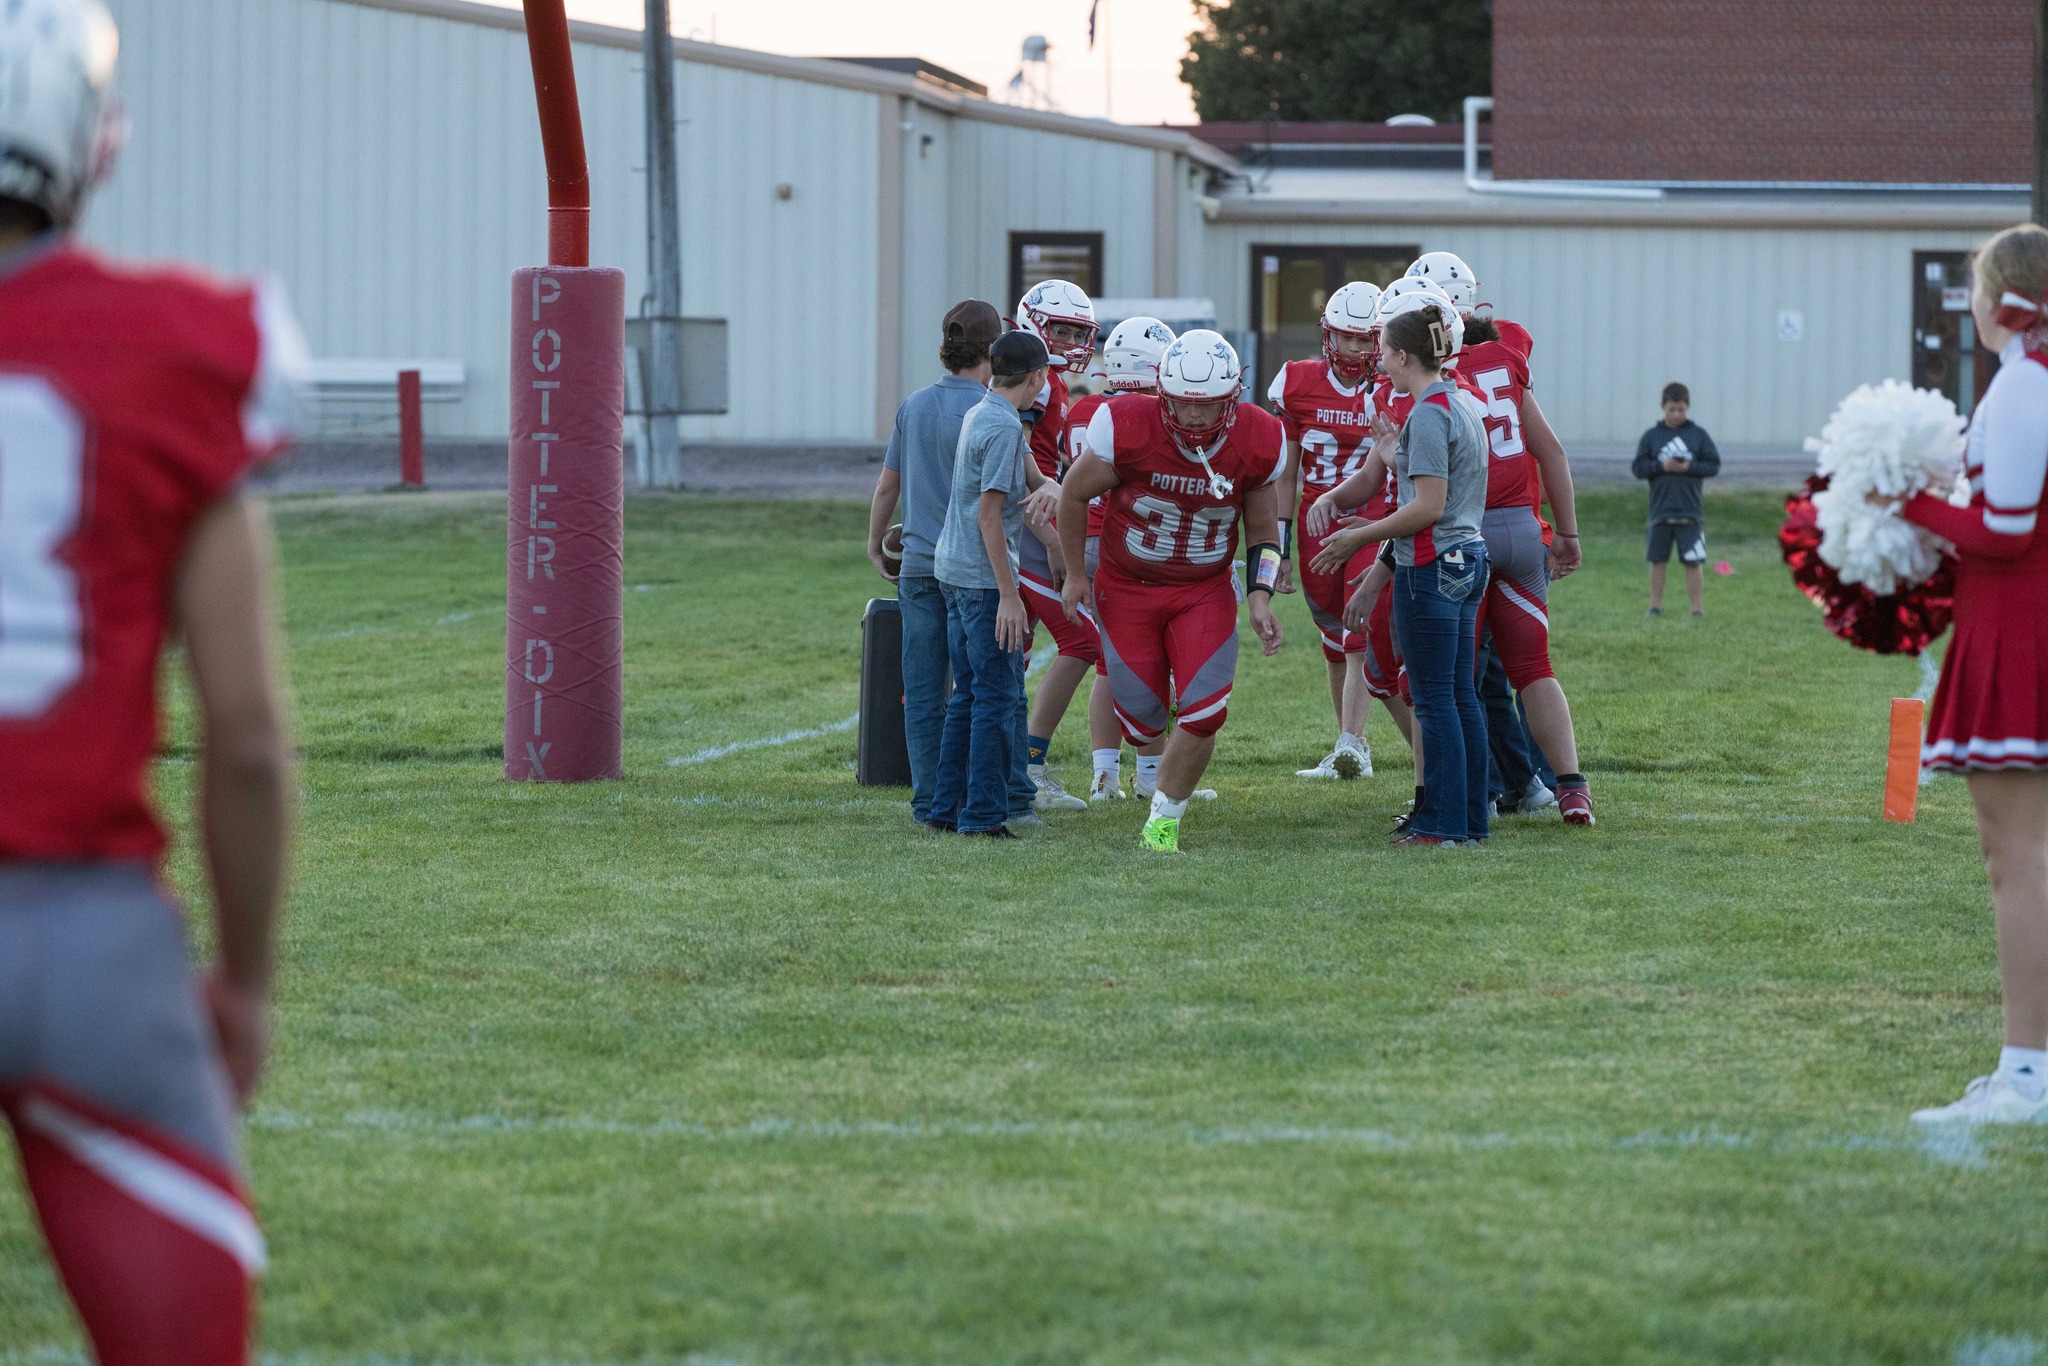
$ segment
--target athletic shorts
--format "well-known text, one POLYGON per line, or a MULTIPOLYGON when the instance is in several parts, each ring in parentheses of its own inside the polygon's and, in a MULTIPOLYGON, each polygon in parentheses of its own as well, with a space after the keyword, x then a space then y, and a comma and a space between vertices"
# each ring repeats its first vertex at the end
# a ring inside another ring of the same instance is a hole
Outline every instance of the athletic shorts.
POLYGON ((247 1358, 252 1280, 262 1269, 265 1248, 247 1198, 233 1120, 231 1089, 190 967, 182 918, 142 865, 0 865, 0 1095, 45 1239, 102 1366, 240 1366, 247 1358))
POLYGON ((1482 532, 1488 552, 1490 579, 1478 617, 1480 634, 1492 631, 1494 648, 1516 693, 1541 679, 1555 677, 1550 657, 1547 614, 1548 550, 1542 539, 1542 528, 1531 507, 1514 506, 1486 509, 1482 517, 1482 532))
POLYGON ((1675 545, 1682 565, 1702 565, 1707 557, 1702 520, 1695 519, 1683 520, 1651 522, 1648 527, 1646 541, 1646 557, 1649 563, 1668 564, 1675 545))
POLYGON ((1066 618, 1059 589, 1054 584, 1048 555, 1043 544, 1027 531, 1023 536, 1020 551, 1019 586, 1029 620, 1044 625, 1054 640, 1058 654, 1093 664, 1100 660, 1100 648, 1097 627, 1084 606, 1082 622, 1077 624, 1066 618))
POLYGON ((1195 735, 1214 735, 1224 723, 1238 659, 1236 574, 1234 570, 1191 584, 1145 584, 1128 578, 1104 564, 1095 579, 1095 595, 1113 701, 1124 734, 1135 745, 1146 745, 1164 735, 1178 701, 1177 725, 1195 735))
MULTIPOLYGON (((1352 589, 1371 566, 1379 550, 1378 544, 1360 547, 1337 573, 1320 573, 1309 567, 1327 537, 1310 537, 1305 530, 1309 506, 1327 490, 1305 485, 1296 523, 1299 573, 1299 583, 1317 629, 1325 659, 1332 663, 1341 662, 1346 654, 1359 654, 1367 651, 1366 637, 1346 630, 1343 624, 1344 610, 1352 589)), ((1330 531, 1340 529, 1334 519, 1330 531)))

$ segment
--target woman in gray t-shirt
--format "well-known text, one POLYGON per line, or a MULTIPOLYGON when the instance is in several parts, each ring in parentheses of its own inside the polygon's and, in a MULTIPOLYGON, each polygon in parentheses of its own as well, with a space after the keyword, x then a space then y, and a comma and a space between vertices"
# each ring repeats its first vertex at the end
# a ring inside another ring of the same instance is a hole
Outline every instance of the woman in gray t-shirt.
POLYGON ((1382 363, 1392 384, 1413 406, 1395 445, 1392 462, 1400 504, 1388 517, 1329 537, 1323 555, 1345 557, 1366 542, 1391 541, 1394 549, 1393 619, 1413 698, 1423 791, 1400 844, 1441 845, 1484 839, 1488 832, 1488 750, 1486 722, 1474 681, 1476 618, 1488 577, 1481 523, 1486 498, 1487 444, 1476 402, 1442 376, 1454 335, 1447 305, 1411 294, 1413 302, 1387 319, 1382 330, 1382 363))

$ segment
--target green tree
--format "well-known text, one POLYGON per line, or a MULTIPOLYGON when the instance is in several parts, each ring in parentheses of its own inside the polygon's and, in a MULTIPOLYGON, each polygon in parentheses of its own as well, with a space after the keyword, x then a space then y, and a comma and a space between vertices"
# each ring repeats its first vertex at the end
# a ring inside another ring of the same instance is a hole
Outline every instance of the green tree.
POLYGON ((1191 35, 1180 73, 1193 92, 1197 112, 1204 121, 1257 120, 1271 114, 1284 121, 1378 121, 1400 113, 1422 113, 1444 121, 1462 117, 1462 98, 1491 91, 1491 24, 1488 0, 1444 0, 1418 6, 1410 0, 1193 0, 1201 28, 1191 35))

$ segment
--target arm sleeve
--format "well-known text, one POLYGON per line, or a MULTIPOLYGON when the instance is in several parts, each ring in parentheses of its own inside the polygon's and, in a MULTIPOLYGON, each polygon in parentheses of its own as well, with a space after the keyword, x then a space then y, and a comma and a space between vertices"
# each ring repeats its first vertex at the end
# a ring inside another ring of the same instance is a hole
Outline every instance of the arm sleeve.
MULTIPOLYGON (((1946 538, 1967 553, 1993 559, 2015 559, 2027 551, 2035 535, 2044 482, 2048 477, 2048 369, 2029 363, 2008 377, 2001 371, 1999 400, 1982 438, 1984 504, 1960 509, 1924 493, 1911 498, 1902 511, 1907 519, 1946 538)), ((1980 406, 1978 420, 1983 422, 1987 409, 1980 406)))
POLYGON ((1028 448, 1022 430, 1013 432, 1005 431, 990 437, 978 437, 976 444, 982 447, 979 453, 982 462, 979 470, 978 491, 984 493, 991 491, 1010 491, 1018 482, 1018 463, 1028 448))
POLYGON ((259 338, 257 363, 241 412, 242 429, 252 465, 268 461, 296 439, 305 426, 310 391, 311 351, 279 283, 266 278, 255 286, 251 305, 259 338))
POLYGON ((1697 477, 1711 477, 1719 473, 1721 465, 1721 456, 1710 435, 1701 428, 1700 433, 1700 446, 1693 454, 1689 473, 1697 477))
POLYGON ((1653 448, 1654 428, 1639 440, 1638 449, 1632 465, 1632 470, 1635 478, 1646 480, 1655 478, 1659 471, 1653 448))
POLYGON ((908 405, 908 400, 899 405, 883 463, 886 469, 901 472, 903 449, 906 442, 906 429, 905 416, 908 405))
POLYGON ((1300 442, 1300 433, 1288 412, 1285 401, 1285 391, 1290 367, 1283 364, 1276 372, 1267 392, 1267 399, 1275 416, 1279 419, 1285 439, 1300 442))
POLYGON ((1087 447, 1097 458, 1114 465, 1115 461, 1115 440, 1113 419, 1109 404, 1105 403, 1097 408, 1085 429, 1084 440, 1087 447))

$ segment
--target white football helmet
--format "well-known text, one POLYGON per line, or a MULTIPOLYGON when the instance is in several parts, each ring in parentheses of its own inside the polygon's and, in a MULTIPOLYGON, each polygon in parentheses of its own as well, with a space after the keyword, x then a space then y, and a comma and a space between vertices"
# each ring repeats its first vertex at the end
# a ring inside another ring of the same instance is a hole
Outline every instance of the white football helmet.
POLYGON ((1437 285, 1462 313, 1470 313, 1480 307, 1478 295, 1479 283, 1473 270, 1457 255, 1444 251, 1428 252, 1417 258, 1405 273, 1409 277, 1426 279, 1437 285))
POLYGON ((1017 305, 1015 321, 1018 327, 1035 335, 1046 345, 1054 369, 1085 370, 1090 360, 1099 329, 1091 300, 1076 284, 1062 280, 1047 280, 1031 287, 1017 305), (1064 346, 1055 345, 1047 330, 1053 323, 1068 323, 1083 328, 1087 335, 1081 342, 1064 346))
POLYGON ((1207 329, 1193 329, 1177 338, 1162 357, 1159 380, 1159 407, 1163 423, 1181 454, 1205 465, 1212 490, 1218 498, 1229 496, 1232 485, 1209 466, 1210 458, 1222 447, 1236 419, 1243 386, 1242 368, 1234 349, 1220 333, 1207 329))
POLYGON ((1355 386, 1374 372, 1378 348, 1375 317, 1381 293, 1379 287, 1369 282, 1353 281, 1342 286, 1330 296, 1322 314, 1321 325, 1324 357, 1332 372, 1347 384, 1355 386), (1370 349, 1361 356, 1351 357, 1339 351, 1334 344, 1334 333, 1369 337, 1373 341, 1370 349))
MULTIPOLYGON (((1382 295, 1377 321, 1382 328, 1394 318, 1406 313, 1427 310, 1434 314, 1433 325, 1441 328, 1448 343, 1448 350, 1442 359, 1447 365, 1461 352, 1465 327, 1463 318, 1455 305, 1434 287, 1406 290, 1397 294, 1391 285, 1382 295)), ((1386 342, 1382 337, 1382 355, 1386 342)))
POLYGON ((1162 358, 1176 339, 1172 330, 1159 320, 1148 317, 1134 317, 1120 322, 1109 334, 1102 349, 1107 387, 1114 392, 1135 392, 1157 389, 1162 358))
POLYGON ((0 4, 0 197, 22 201, 44 211, 58 228, 77 222, 91 188, 109 172, 122 135, 122 120, 111 90, 118 49, 118 30, 101 0, 7 0, 0 4))

